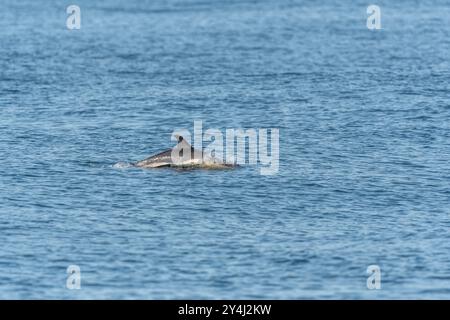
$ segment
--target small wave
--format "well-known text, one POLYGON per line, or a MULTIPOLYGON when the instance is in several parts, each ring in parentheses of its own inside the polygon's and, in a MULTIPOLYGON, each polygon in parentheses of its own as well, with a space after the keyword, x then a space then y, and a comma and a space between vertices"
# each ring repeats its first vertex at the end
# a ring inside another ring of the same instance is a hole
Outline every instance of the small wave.
POLYGON ((119 162, 117 163, 113 165, 112 164, 112 168, 119 169, 129 168, 133 167, 133 164, 132 163, 124 162, 119 162))

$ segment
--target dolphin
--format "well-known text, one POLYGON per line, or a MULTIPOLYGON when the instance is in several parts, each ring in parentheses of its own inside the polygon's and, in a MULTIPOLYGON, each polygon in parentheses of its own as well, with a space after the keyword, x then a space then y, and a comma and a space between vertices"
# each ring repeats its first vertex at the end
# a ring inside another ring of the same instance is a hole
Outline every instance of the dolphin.
POLYGON ((181 136, 177 135, 178 144, 173 148, 164 151, 137 162, 133 164, 135 167, 144 168, 160 168, 164 167, 187 168, 223 169, 235 167, 235 164, 226 163, 222 160, 204 154, 203 150, 198 150, 193 147, 181 136))

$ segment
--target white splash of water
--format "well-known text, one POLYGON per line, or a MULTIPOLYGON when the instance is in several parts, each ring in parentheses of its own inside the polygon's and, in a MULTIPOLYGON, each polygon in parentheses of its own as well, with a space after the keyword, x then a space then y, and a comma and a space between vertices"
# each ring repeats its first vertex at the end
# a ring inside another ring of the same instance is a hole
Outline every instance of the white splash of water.
POLYGON ((116 169, 122 169, 134 167, 133 166, 131 163, 125 162, 119 162, 115 164, 112 167, 116 169))

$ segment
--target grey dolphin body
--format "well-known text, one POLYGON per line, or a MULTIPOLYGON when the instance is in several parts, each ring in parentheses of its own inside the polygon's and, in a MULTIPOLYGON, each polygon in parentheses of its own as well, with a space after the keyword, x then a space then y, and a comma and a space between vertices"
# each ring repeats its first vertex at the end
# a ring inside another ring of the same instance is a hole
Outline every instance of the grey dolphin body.
POLYGON ((193 148, 183 137, 179 136, 178 139, 178 143, 174 148, 164 151, 134 164, 134 166, 144 168, 153 168, 170 167, 185 168, 189 167, 208 168, 212 169, 217 168, 217 169, 234 167, 234 164, 228 164, 219 159, 208 157, 201 151, 193 148), (180 159, 173 159, 172 154, 179 155, 180 159))
POLYGON ((135 164, 136 167, 151 168, 164 167, 168 167, 172 165, 171 154, 173 149, 169 149, 160 153, 143 160, 136 163, 135 164))

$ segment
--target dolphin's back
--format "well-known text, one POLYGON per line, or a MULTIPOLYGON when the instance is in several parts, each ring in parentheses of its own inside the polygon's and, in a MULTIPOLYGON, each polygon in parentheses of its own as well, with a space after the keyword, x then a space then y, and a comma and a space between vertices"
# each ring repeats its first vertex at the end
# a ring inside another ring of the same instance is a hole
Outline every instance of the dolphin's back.
POLYGON ((219 160, 214 158, 204 156, 203 151, 195 149, 180 136, 179 143, 172 149, 166 150, 134 164, 137 167, 147 168, 170 167, 190 167, 217 168, 221 168, 232 167, 233 165, 226 164, 219 160), (183 153, 187 150, 190 150, 190 157, 186 154, 182 161, 174 163, 172 160, 172 153, 178 153, 179 157, 183 157, 183 153))
POLYGON ((136 163, 135 166, 139 167, 143 167, 154 168, 159 167, 170 166, 172 163, 171 155, 172 151, 172 149, 168 149, 170 150, 167 150, 152 156, 136 163))

